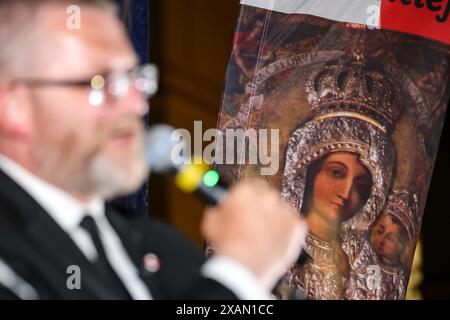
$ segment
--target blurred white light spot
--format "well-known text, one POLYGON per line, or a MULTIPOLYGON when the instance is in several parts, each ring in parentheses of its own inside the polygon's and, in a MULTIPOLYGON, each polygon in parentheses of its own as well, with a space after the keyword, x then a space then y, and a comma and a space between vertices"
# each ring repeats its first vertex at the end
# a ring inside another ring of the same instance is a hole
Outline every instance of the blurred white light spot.
POLYGON ((104 99, 104 95, 102 91, 100 90, 92 90, 89 95, 89 103, 90 105, 95 107, 99 106, 103 103, 104 99))
POLYGON ((121 97, 125 96, 128 92, 129 82, 127 76, 122 76, 124 77, 118 77, 114 79, 108 89, 109 93, 113 96, 117 97, 121 97))

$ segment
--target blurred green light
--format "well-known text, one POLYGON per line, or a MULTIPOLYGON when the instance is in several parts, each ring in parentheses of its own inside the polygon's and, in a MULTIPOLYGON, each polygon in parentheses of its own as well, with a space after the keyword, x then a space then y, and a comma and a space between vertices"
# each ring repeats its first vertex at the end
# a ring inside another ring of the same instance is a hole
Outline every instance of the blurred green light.
POLYGON ((220 179, 220 176, 218 172, 214 170, 210 170, 204 175, 203 180, 204 184, 208 187, 212 187, 211 188, 217 185, 220 179))

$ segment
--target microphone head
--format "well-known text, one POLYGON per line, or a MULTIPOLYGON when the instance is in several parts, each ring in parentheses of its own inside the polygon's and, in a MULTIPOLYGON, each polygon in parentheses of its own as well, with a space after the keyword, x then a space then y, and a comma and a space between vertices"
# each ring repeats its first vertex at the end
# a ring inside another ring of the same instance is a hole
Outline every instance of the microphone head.
POLYGON ((150 168, 151 172, 162 173, 166 173, 178 167, 172 160, 172 154, 173 148, 181 141, 173 141, 172 136, 175 129, 172 126, 164 124, 158 124, 150 127, 147 131, 145 136, 144 145, 145 154, 149 168, 150 168))
POLYGON ((218 173, 214 172, 217 177, 210 173, 214 170, 209 170, 209 166, 201 161, 199 163, 191 162, 190 148, 189 144, 191 140, 186 130, 175 131, 175 128, 165 124, 159 124, 150 127, 146 133, 144 141, 144 151, 150 171, 156 173, 174 176, 174 181, 176 186, 185 192, 190 193, 196 193, 211 204, 216 204, 222 202, 227 195, 227 191, 225 187, 217 185, 219 178, 218 173))

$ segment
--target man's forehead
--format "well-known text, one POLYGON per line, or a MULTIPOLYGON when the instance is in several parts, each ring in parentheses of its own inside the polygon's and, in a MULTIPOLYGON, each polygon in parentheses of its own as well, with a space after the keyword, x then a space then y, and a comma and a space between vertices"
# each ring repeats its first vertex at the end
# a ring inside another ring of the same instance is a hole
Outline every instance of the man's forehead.
POLYGON ((49 52, 53 47, 55 58, 62 64, 70 64, 64 67, 70 68, 71 64, 79 73, 106 70, 119 70, 128 69, 134 66, 137 62, 136 55, 133 50, 130 43, 125 30, 119 19, 110 11, 85 5, 80 7, 80 28, 69 28, 67 24, 69 17, 63 6, 56 6, 45 8, 40 13, 43 22, 44 32, 43 36, 48 35, 49 44, 49 52), (80 69, 81 63, 87 70, 80 69), (94 68, 98 70, 89 70, 94 68))

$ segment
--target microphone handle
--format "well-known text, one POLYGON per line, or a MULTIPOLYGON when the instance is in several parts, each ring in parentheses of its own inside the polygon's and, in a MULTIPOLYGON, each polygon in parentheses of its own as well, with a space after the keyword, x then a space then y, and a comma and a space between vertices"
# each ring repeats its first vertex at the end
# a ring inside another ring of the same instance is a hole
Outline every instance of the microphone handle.
POLYGON ((214 186, 216 187, 209 187, 203 184, 200 184, 200 185, 196 191, 196 195, 197 194, 204 200, 208 202, 208 204, 213 205, 213 206, 218 205, 224 200, 228 193, 228 191, 226 187, 219 185, 214 186))

